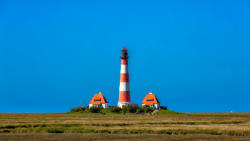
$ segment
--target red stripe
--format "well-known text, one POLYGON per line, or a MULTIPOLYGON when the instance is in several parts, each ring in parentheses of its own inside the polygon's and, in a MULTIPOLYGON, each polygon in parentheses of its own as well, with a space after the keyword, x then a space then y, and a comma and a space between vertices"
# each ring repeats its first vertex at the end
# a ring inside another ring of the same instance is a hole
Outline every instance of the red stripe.
POLYGON ((128 73, 124 73, 126 74, 123 73, 121 74, 120 75, 120 82, 129 82, 129 78, 128 73))
POLYGON ((121 64, 123 65, 127 65, 128 63, 128 59, 122 59, 121 64))
POLYGON ((130 102, 130 91, 120 91, 119 94, 119 102, 130 102))

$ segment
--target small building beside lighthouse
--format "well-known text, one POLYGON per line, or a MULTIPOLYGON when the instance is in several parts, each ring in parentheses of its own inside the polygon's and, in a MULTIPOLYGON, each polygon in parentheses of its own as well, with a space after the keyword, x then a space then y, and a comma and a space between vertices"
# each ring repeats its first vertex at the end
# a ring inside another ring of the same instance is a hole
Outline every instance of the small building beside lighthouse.
POLYGON ((158 100, 155 95, 155 94, 152 93, 152 91, 150 91, 149 94, 147 94, 144 98, 142 102, 142 106, 145 106, 146 105, 151 107, 155 109, 160 109, 160 104, 158 100))
POLYGON ((89 103, 89 108, 94 107, 108 108, 108 103, 106 99, 102 93, 101 92, 100 90, 99 93, 100 94, 95 94, 92 98, 89 103))

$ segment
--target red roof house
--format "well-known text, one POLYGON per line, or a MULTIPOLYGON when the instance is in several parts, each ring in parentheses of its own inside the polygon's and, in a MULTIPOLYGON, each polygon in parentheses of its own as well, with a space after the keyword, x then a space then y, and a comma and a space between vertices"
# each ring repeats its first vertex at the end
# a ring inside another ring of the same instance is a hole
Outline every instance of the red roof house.
POLYGON ((100 94, 95 94, 92 98, 89 103, 89 108, 93 107, 97 107, 108 108, 108 103, 106 99, 102 93, 101 92, 100 90, 99 93, 100 94))
POLYGON ((151 107, 155 109, 159 109, 160 108, 160 104, 158 100, 155 95, 155 94, 152 93, 152 91, 150 91, 149 94, 147 94, 144 98, 142 102, 142 106, 145 106, 146 105, 151 107))

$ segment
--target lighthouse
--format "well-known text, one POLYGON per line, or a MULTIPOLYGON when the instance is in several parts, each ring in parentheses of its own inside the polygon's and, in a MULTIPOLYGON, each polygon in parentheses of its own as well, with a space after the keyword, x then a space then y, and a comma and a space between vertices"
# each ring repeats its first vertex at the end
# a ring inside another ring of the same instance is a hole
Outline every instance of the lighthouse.
POLYGON ((130 104, 130 95, 129 82, 128 65, 128 53, 126 48, 124 48, 122 49, 121 58, 121 64, 120 79, 119 96, 118 107, 122 107, 121 108, 130 104))

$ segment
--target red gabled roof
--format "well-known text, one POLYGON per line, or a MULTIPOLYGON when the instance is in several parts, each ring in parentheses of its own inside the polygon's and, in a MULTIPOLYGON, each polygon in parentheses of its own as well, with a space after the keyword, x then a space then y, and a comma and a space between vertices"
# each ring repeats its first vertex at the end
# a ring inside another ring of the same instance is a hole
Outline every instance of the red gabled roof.
POLYGON ((104 103, 108 103, 104 96, 103 97, 103 93, 102 95, 100 90, 99 93, 100 94, 95 94, 92 98, 89 103, 93 104, 97 104, 98 105, 104 103))
POLYGON ((150 93, 146 95, 142 102, 142 104, 149 105, 151 105, 155 103, 159 103, 159 101, 158 100, 154 94, 152 94, 151 90, 150 93))

